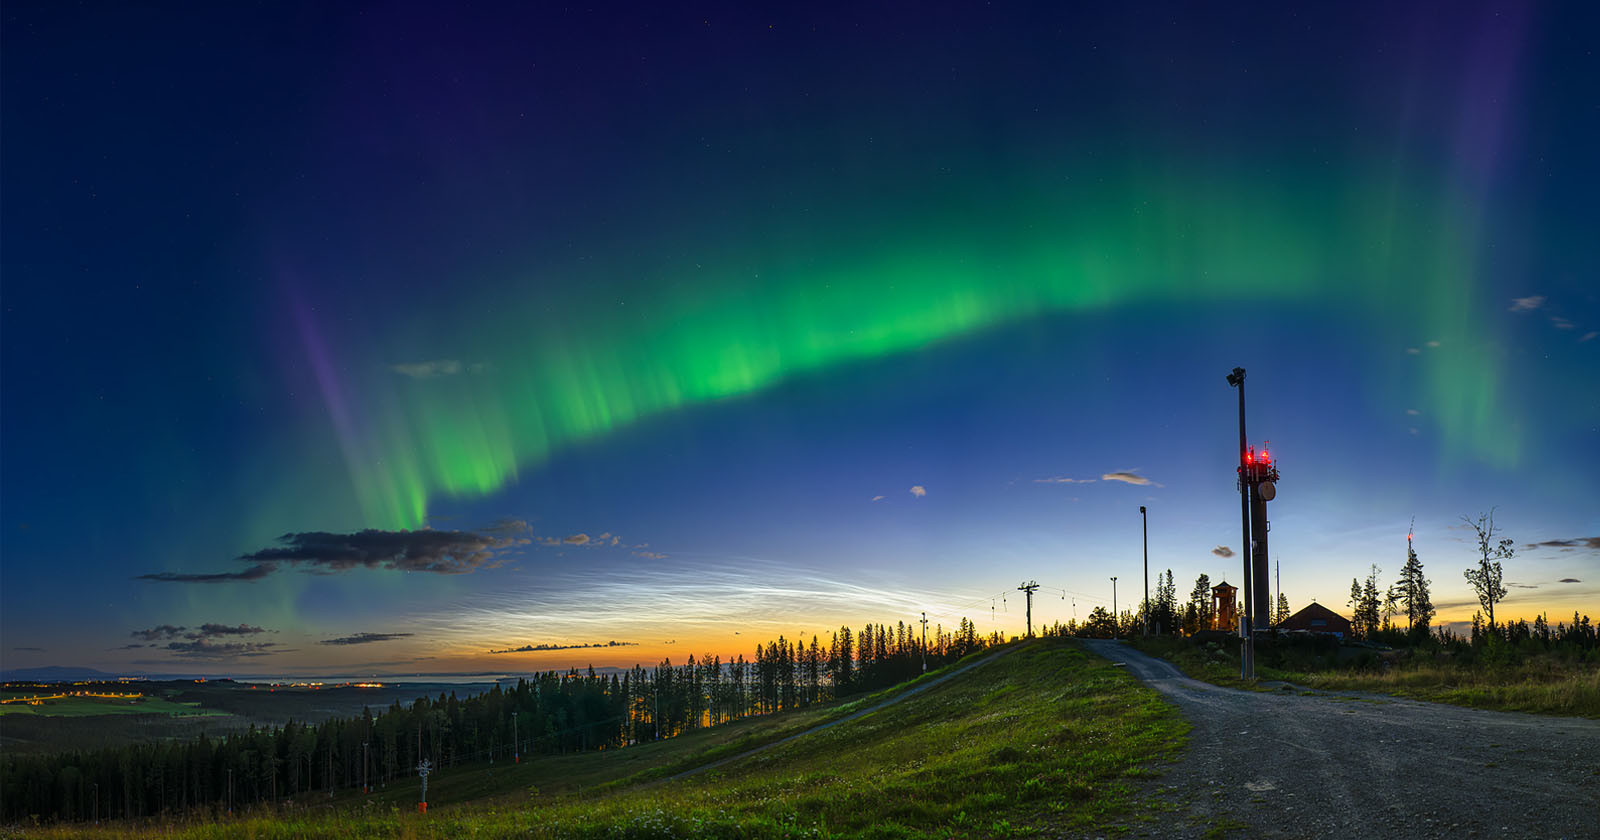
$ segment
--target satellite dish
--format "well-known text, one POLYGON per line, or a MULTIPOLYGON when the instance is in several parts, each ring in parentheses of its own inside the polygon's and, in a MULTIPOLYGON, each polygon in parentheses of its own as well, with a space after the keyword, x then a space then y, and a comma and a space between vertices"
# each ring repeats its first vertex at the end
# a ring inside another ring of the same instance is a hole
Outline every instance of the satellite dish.
POLYGON ((1269 481, 1260 483, 1258 490, 1260 496, 1263 501, 1272 501, 1275 497, 1275 486, 1274 482, 1269 481))

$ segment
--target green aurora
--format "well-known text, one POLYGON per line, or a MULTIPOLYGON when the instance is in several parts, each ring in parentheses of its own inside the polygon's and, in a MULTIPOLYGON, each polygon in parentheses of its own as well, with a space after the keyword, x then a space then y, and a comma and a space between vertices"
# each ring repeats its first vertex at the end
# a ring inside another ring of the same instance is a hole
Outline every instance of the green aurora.
MULTIPOLYGON (((890 355, 1050 313, 1088 313, 1126 305, 1240 301, 1339 310, 1397 332, 1453 348, 1422 358, 1427 403, 1445 451, 1504 466, 1520 458, 1519 431, 1496 405, 1502 379, 1497 360, 1483 347, 1484 321, 1471 305, 1475 262, 1470 219, 1451 209, 1461 202, 1396 202, 1394 184, 1364 189, 1326 183, 1265 186, 1242 179, 1176 188, 1137 180, 994 208, 908 216, 874 229, 872 242, 847 229, 822 232, 826 247, 765 246, 747 275, 706 266, 681 282, 652 282, 582 323, 559 323, 544 315, 550 305, 533 300, 500 308, 490 322, 457 331, 478 336, 454 375, 410 379, 387 368, 400 359, 374 360, 357 386, 363 427, 343 442, 351 480, 366 527, 416 528, 426 521, 432 499, 493 494, 559 450, 676 408, 754 393, 794 376, 890 355)), ((581 272, 624 270, 616 266, 572 269, 574 287, 592 288, 581 272)))

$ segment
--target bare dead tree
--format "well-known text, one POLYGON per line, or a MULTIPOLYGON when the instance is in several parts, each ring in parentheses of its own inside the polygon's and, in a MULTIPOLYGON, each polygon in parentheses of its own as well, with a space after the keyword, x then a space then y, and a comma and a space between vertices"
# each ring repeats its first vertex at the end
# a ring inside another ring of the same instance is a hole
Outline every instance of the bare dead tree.
POLYGON ((1495 534, 1502 531, 1493 524, 1493 507, 1488 513, 1483 513, 1475 520, 1465 515, 1460 518, 1476 532, 1480 557, 1478 567, 1464 570, 1464 576, 1472 586, 1487 614, 1490 628, 1495 626, 1495 605, 1508 594, 1502 583, 1503 576, 1501 560, 1510 559, 1514 556, 1513 539, 1494 540, 1495 534))

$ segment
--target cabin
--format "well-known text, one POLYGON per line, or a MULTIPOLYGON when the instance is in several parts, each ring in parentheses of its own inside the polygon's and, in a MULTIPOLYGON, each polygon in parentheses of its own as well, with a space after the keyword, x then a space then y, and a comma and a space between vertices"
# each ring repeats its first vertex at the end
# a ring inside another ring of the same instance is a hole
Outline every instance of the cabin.
POLYGON ((1333 635, 1342 639, 1350 637, 1352 630, 1349 620, 1320 604, 1314 602, 1276 625, 1275 629, 1282 631, 1304 631, 1312 633, 1333 635))

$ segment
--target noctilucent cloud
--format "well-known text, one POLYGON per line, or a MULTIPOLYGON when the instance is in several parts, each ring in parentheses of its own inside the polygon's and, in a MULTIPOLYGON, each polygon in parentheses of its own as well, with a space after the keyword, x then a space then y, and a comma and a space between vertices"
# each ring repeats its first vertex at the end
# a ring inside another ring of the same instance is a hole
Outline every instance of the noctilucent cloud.
POLYGON ((1592 8, 1450 3, 1341 15, 1333 8, 893 9, 457 8, 426 4, 300 4, 172 10, 14 2, 0 30, 4 120, 0 663, 134 672, 268 674, 508 671, 744 653, 768 637, 825 634, 843 623, 975 620, 982 630, 1021 631, 1020 581, 1038 579, 1035 622, 1082 618, 1097 605, 1135 607, 1143 587, 1139 505, 1148 506, 1151 577, 1170 568, 1185 598, 1196 575, 1238 579, 1237 399, 1224 374, 1245 366, 1251 441, 1270 444, 1284 477, 1269 512, 1284 596, 1343 609, 1352 577, 1397 575, 1410 522, 1444 622, 1469 621, 1478 603, 1460 573, 1475 557, 1463 516, 1489 511, 1515 542, 1504 612, 1562 620, 1600 604, 1600 278, 1591 203, 1600 183, 1600 69, 1592 8))

